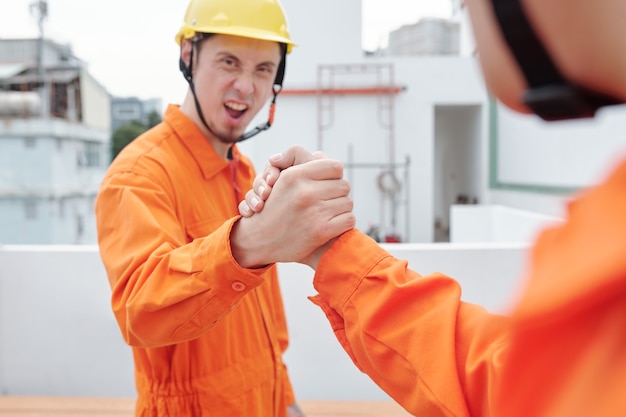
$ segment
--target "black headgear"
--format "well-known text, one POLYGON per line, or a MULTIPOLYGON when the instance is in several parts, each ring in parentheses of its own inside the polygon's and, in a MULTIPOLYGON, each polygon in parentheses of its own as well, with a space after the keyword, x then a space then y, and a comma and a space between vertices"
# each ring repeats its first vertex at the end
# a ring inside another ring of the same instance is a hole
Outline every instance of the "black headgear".
POLYGON ((565 79, 555 65, 530 25, 525 12, 519 0, 492 0, 493 8, 503 36, 514 56, 527 81, 528 88, 523 97, 524 104, 543 119, 549 121, 593 117, 600 107, 624 103, 621 100, 583 88, 565 79))

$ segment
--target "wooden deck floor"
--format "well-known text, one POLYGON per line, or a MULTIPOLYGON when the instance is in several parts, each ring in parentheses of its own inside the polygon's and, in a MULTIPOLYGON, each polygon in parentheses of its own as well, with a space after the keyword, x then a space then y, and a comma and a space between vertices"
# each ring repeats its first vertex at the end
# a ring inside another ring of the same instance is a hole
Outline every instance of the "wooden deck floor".
MULTIPOLYGON (((0 417, 133 417, 134 399, 120 398, 42 397, 0 396, 0 417)), ((308 417, 406 417, 411 416, 398 405, 392 402, 370 401, 301 401, 299 404, 308 417)))

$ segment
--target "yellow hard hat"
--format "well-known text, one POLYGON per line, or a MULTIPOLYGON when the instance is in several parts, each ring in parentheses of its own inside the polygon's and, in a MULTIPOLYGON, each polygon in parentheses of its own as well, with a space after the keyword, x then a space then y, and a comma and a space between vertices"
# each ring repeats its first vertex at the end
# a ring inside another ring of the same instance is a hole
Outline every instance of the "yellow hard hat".
POLYGON ((197 33, 205 33, 224 34, 278 42, 286 44, 286 52, 289 53, 295 44, 291 40, 288 30, 286 17, 282 6, 279 0, 190 0, 185 16, 183 25, 176 36, 176 42, 180 45, 184 39, 193 39, 197 33))

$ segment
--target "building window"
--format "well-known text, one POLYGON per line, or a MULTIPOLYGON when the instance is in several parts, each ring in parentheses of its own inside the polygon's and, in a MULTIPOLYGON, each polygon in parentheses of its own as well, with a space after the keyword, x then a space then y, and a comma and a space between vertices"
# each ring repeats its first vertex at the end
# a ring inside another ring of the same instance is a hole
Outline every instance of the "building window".
POLYGON ((114 117, 121 120, 127 121, 140 120, 142 115, 141 107, 141 103, 119 103, 115 105, 113 110, 114 112, 114 117))
POLYGON ((33 137, 25 137, 24 139, 24 143, 25 147, 30 148, 34 148, 36 145, 36 139, 33 137))
POLYGON ((100 151, 101 147, 100 143, 96 142, 85 142, 84 152, 85 160, 84 158, 85 165, 83 166, 90 167, 99 167, 101 158, 100 157, 100 151))
POLYGON ((83 241, 84 227, 84 220, 82 215, 77 215, 76 218, 76 242, 77 244, 82 242, 83 241))
POLYGON ((60 198, 58 204, 59 202, 59 217, 60 219, 64 219, 65 217, 66 207, 65 200, 64 198, 60 198))
POLYGON ((25 218, 29 220, 36 219, 38 216, 38 206, 36 201, 34 200, 28 200, 24 201, 24 206, 25 218))

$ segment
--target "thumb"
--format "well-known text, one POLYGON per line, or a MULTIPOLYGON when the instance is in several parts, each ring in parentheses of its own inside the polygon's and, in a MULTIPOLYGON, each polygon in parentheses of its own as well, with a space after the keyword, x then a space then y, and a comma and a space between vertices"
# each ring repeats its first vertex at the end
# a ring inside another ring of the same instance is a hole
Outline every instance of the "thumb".
POLYGON ((326 158, 322 152, 317 152, 311 153, 307 151, 299 145, 293 145, 283 152, 273 155, 269 159, 269 164, 282 170, 295 165, 299 165, 313 160, 326 158))

